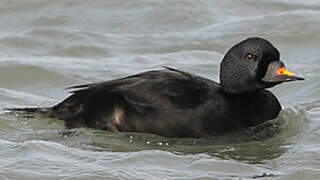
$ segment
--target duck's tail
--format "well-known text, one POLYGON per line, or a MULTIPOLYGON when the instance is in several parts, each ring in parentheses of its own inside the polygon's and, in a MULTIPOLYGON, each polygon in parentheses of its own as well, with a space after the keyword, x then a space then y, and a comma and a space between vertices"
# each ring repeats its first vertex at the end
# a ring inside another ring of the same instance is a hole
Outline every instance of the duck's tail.
POLYGON ((3 109, 11 112, 19 112, 24 113, 37 114, 46 115, 44 116, 52 117, 54 115, 53 112, 52 108, 50 107, 28 107, 26 108, 7 108, 3 109))
POLYGON ((38 110, 42 108, 34 107, 36 108, 6 108, 3 110, 12 111, 23 112, 30 113, 34 113, 38 111, 38 110))

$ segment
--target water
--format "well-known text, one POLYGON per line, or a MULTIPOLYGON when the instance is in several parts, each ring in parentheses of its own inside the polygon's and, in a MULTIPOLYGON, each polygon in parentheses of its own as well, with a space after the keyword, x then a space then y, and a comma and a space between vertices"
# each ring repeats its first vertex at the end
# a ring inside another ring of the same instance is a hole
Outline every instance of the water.
POLYGON ((320 175, 320 56, 320 4, 315 0, 293 1, 281 0, 263 1, 258 4, 252 1, 161 0, 157 1, 150 0, 128 1, 111 0, 107 1, 61 0, 32 0, 26 1, 10 0, 0 0, 0 108, 32 106, 47 106, 55 104, 69 95, 64 88, 73 85, 110 79, 127 75, 146 70, 157 69, 164 65, 177 68, 213 79, 218 80, 219 64, 226 50, 234 44, 250 36, 259 36, 269 39, 281 52, 281 58, 291 70, 297 72, 305 77, 306 81, 283 84, 272 89, 282 104, 283 110, 277 119, 270 121, 264 126, 250 130, 224 136, 199 139, 169 139, 151 134, 129 133, 115 133, 82 128, 64 132, 64 124, 60 120, 11 114, 1 109, 0 122, 0 179, 286 179, 291 180, 318 179, 320 175))

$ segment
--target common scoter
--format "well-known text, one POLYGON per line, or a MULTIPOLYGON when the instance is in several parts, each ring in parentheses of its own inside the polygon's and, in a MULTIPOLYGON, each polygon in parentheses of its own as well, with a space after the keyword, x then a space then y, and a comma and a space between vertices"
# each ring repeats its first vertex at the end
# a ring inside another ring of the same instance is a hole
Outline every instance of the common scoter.
POLYGON ((72 95, 60 103, 50 108, 31 108, 15 109, 43 115, 63 120, 67 128, 88 127, 113 131, 130 132, 146 132, 168 137, 201 137, 226 133, 256 125, 276 117, 281 109, 281 105, 275 96, 269 91, 264 89, 284 82, 304 79, 288 71, 280 60, 280 53, 271 43, 262 38, 253 37, 245 40, 233 46, 226 54, 221 62, 220 79, 220 84, 209 79, 168 67, 163 70, 155 70, 144 72, 126 77, 108 81, 70 87, 72 95))

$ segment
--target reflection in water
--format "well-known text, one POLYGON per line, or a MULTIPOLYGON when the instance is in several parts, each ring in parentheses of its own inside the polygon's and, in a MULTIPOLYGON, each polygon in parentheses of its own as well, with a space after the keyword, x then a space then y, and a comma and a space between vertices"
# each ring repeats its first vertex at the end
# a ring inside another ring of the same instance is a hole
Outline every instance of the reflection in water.
POLYGON ((282 155, 286 150, 288 139, 298 133, 305 124, 306 118, 304 114, 305 110, 289 109, 284 109, 277 119, 271 120, 257 126, 244 130, 225 135, 202 138, 165 138, 154 134, 127 132, 129 133, 112 132, 100 130, 83 128, 67 130, 63 130, 63 125, 62 121, 54 119, 28 116, 28 114, 19 114, 9 113, 3 114, 1 119, 6 119, 6 122, 10 122, 6 127, 2 126, 3 131, 1 134, 2 137, 14 141, 23 141, 33 139, 55 141, 64 144, 68 146, 75 147, 97 151, 107 151, 125 152, 145 150, 164 150, 179 154, 190 154, 205 153, 223 159, 233 159, 254 164, 257 163, 263 163, 264 161, 276 158, 282 155), (7 126, 18 127, 17 123, 23 125, 20 130, 23 133, 15 134, 18 129, 12 129, 13 132, 7 132, 10 128, 7 126))

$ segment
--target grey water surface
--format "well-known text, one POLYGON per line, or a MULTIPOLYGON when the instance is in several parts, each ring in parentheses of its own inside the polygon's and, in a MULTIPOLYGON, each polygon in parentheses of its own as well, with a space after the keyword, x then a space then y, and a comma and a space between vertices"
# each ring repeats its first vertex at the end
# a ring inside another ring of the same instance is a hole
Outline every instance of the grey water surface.
POLYGON ((250 179, 313 180, 320 179, 320 3, 316 0, 265 0, 261 1, 241 0, 225 1, 215 0, 72 0, 0 0, 0 171, 0 179, 171 179, 250 179), (63 122, 53 119, 10 113, 2 108, 33 106, 50 106, 69 96, 66 87, 83 83, 94 82, 116 78, 147 70, 158 69, 167 66, 173 67, 219 81, 219 64, 225 52, 234 44, 250 36, 260 36, 269 40, 281 51, 281 58, 286 64, 288 68, 306 78, 304 82, 292 82, 283 84, 271 89, 279 99, 283 107, 279 117, 263 125, 221 137, 211 137, 200 139, 168 139, 153 134, 131 133, 118 133, 82 128, 66 131, 63 122))

